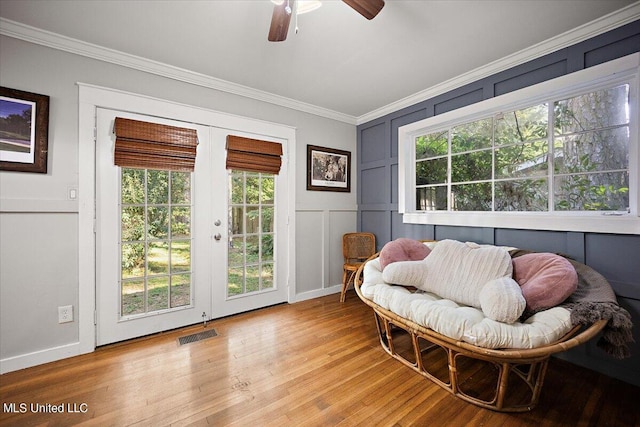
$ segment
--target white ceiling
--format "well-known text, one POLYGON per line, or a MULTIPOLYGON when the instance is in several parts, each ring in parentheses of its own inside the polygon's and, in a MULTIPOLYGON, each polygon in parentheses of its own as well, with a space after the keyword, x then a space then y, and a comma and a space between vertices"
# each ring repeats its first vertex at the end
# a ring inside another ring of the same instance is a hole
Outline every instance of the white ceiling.
MULTIPOLYGON (((634 3, 630 0, 483 0, 418 1, 388 0, 380 14, 370 22, 340 1, 324 0, 321 9, 298 17, 299 33, 293 34, 293 20, 287 41, 277 43, 268 42, 267 37, 273 5, 269 0, 151 1, 0 0, 0 24, 20 23, 99 46, 143 58, 242 86, 336 112, 356 119, 491 63, 511 56, 596 20, 634 3)), ((637 3, 625 9, 627 22, 640 16, 637 3)))

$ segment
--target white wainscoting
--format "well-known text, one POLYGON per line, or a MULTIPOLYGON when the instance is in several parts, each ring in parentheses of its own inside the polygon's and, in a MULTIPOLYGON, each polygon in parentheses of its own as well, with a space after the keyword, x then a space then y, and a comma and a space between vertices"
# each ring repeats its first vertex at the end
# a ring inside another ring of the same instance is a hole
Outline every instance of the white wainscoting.
POLYGON ((357 223, 357 209, 296 209, 296 275, 295 284, 296 294, 293 302, 306 300, 340 292, 342 284, 342 266, 343 262, 342 249, 342 237, 344 233, 356 231, 357 223))

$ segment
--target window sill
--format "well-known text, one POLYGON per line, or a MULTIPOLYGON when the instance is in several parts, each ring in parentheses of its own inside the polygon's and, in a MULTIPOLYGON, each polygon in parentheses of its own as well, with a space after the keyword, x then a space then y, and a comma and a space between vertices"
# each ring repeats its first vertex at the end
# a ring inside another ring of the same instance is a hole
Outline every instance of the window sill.
POLYGON ((481 212, 411 212, 403 214, 403 223, 438 225, 519 229, 586 232, 640 235, 640 218, 631 214, 626 214, 619 216, 596 214, 588 214, 558 213, 554 214, 542 213, 511 212, 507 213, 481 212))

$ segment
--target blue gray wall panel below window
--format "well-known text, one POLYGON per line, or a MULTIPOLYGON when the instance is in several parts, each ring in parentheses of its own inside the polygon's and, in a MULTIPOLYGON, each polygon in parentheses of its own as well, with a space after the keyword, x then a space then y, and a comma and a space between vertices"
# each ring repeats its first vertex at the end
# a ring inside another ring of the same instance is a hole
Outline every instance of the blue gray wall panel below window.
POLYGON ((587 40, 488 77, 358 126, 358 230, 375 233, 379 250, 386 242, 399 237, 422 239, 443 239, 448 238, 519 247, 533 250, 564 253, 595 268, 609 280, 617 294, 619 303, 631 313, 634 326, 633 334, 636 342, 631 349, 633 357, 620 361, 613 359, 594 346, 597 340, 557 356, 627 382, 640 386, 640 236, 532 230, 404 224, 398 210, 398 128, 404 125, 577 71, 640 51, 640 19, 587 40))

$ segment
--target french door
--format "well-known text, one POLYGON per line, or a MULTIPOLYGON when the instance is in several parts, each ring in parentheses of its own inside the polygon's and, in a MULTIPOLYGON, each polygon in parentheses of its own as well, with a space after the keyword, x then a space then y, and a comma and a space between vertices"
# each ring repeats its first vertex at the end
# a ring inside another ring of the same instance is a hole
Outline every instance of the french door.
POLYGON ((97 344, 102 345, 179 327, 277 303, 287 300, 286 274, 281 274, 278 255, 283 252, 280 233, 287 225, 285 220, 278 218, 278 176, 225 170, 225 140, 229 130, 107 109, 98 108, 96 122, 96 277, 97 344), (112 131, 115 117, 120 117, 193 129, 197 131, 199 142, 194 173, 122 168, 112 165, 115 138, 112 131))

